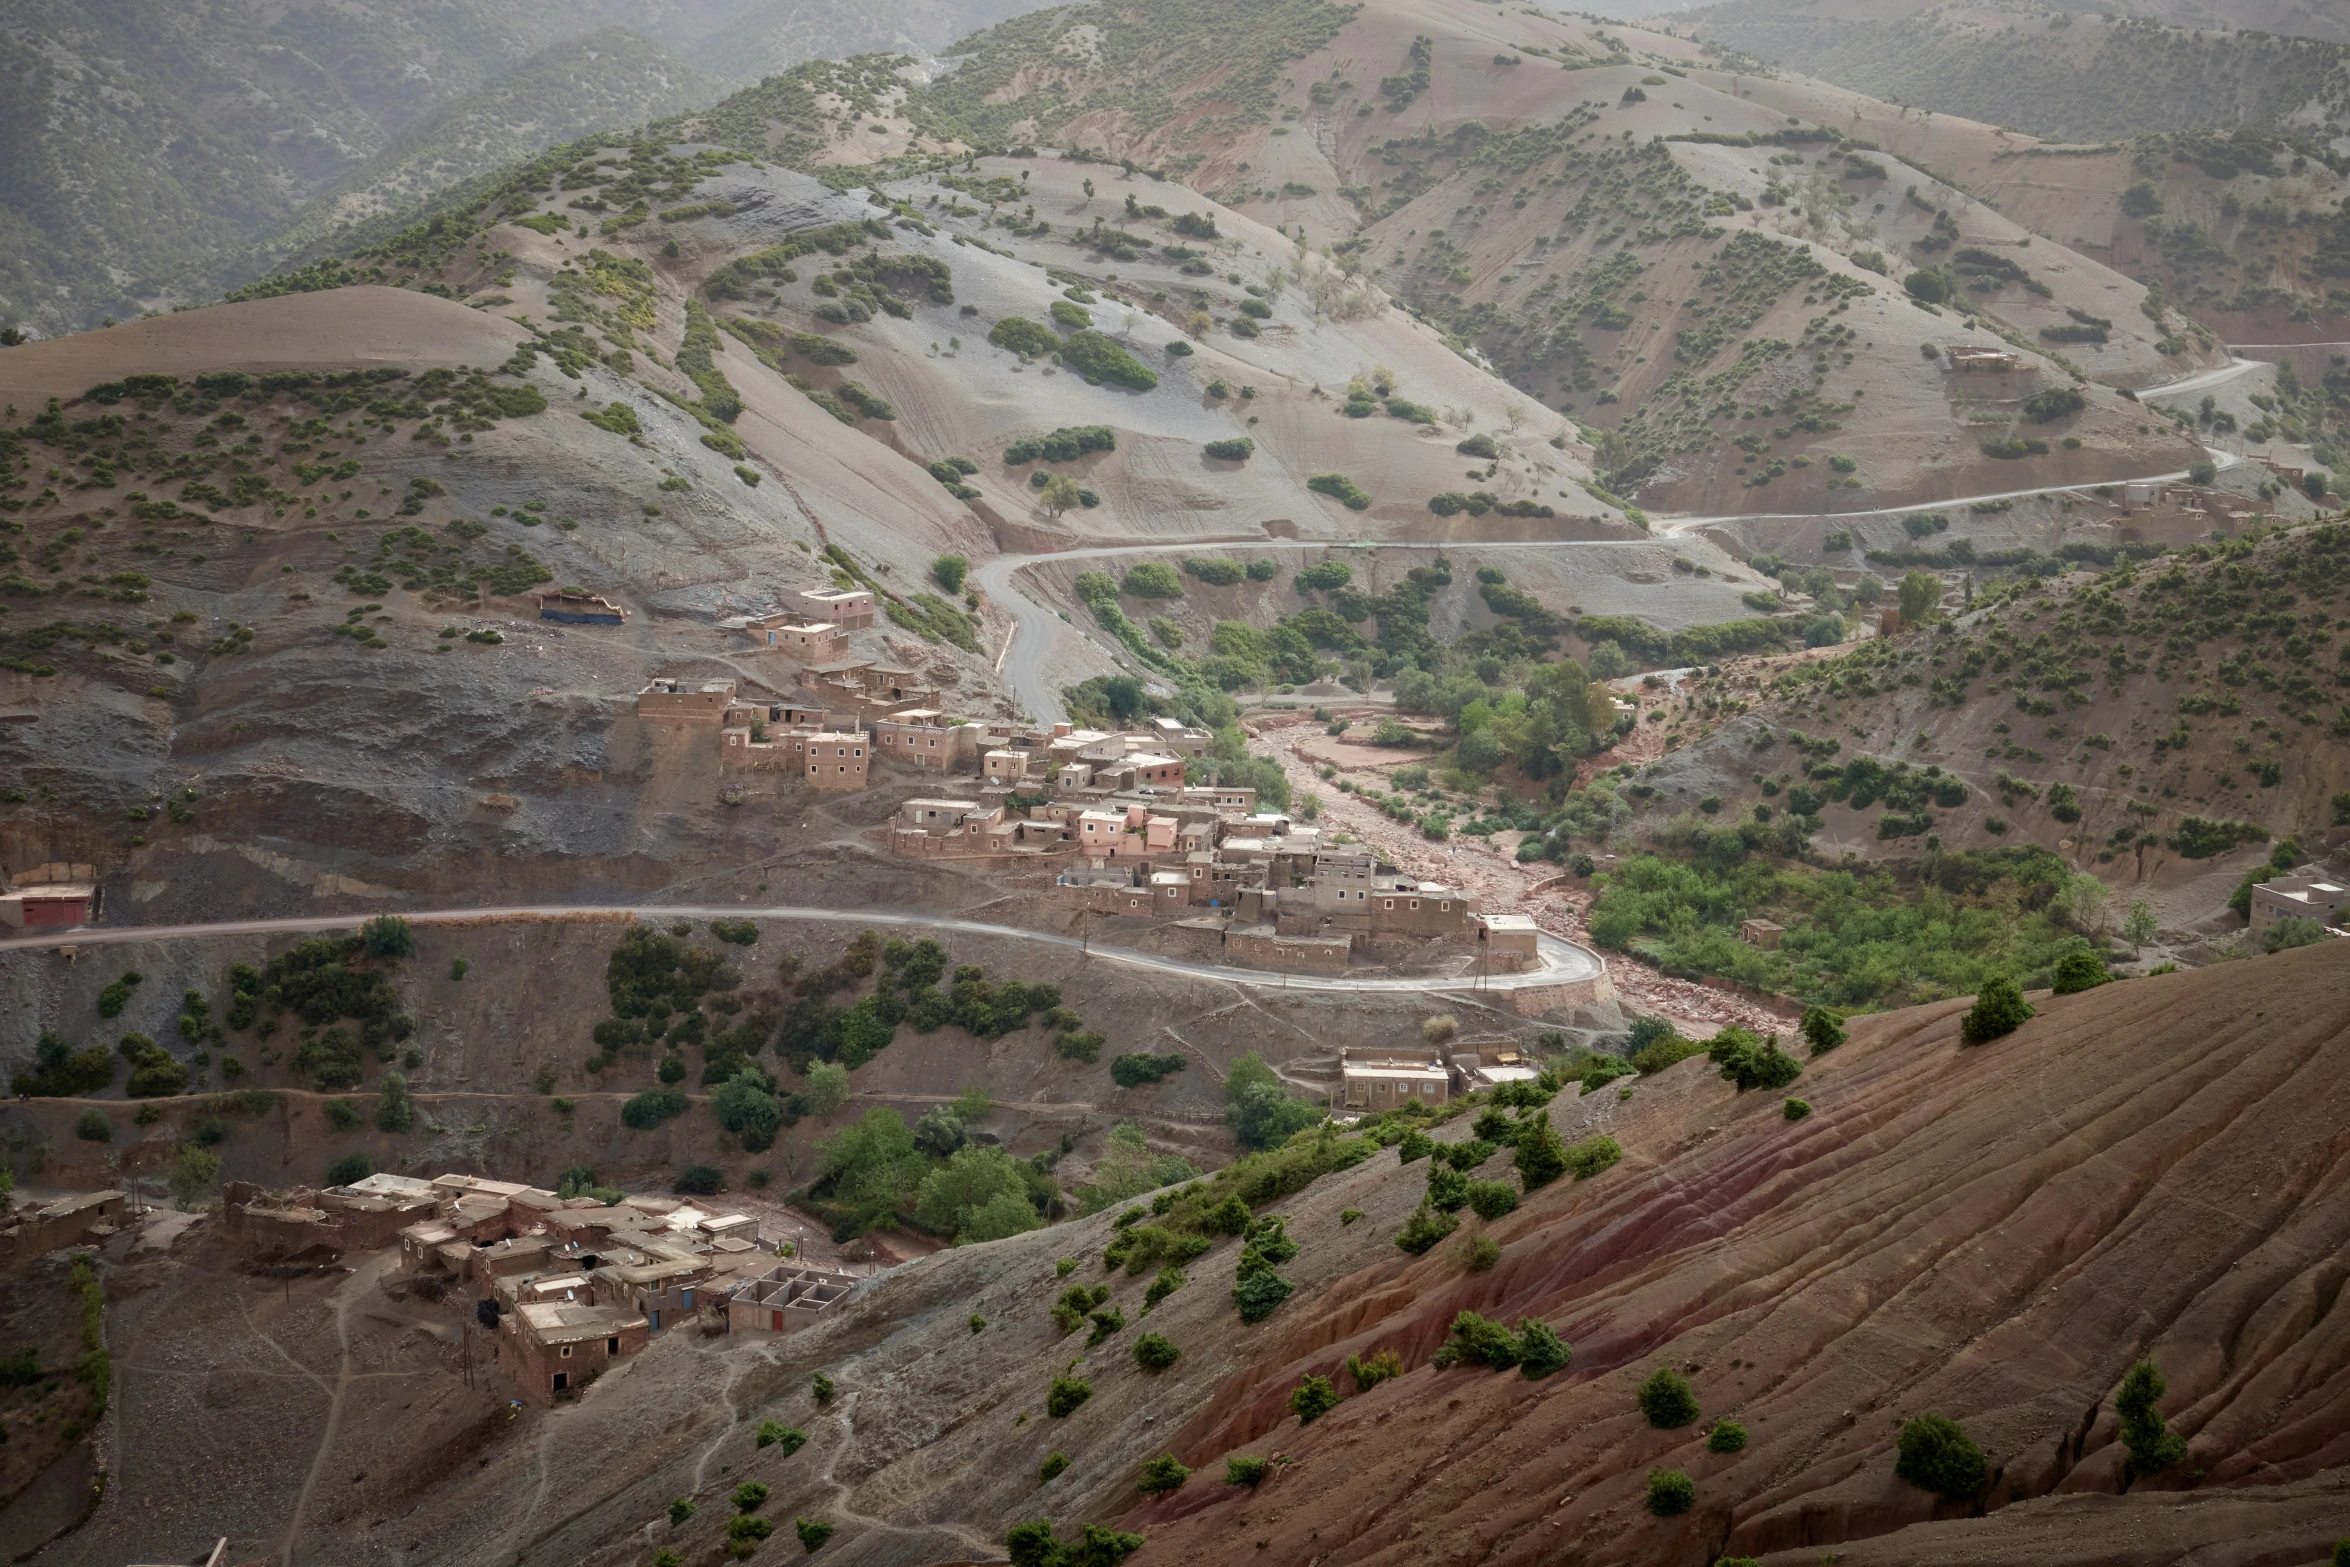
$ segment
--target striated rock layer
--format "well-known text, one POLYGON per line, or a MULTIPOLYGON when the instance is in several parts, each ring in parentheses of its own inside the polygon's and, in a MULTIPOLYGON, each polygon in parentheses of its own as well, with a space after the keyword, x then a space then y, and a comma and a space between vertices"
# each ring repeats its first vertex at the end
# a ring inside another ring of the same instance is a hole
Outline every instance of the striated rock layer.
POLYGON ((1125 1518, 1151 1540, 1138 1562, 1709 1563, 1721 1555, 1849 1562, 2312 1562, 2350 1527, 2350 1312, 2340 1300, 2350 1252, 2350 952, 2327 943, 2287 954, 2050 998, 2020 1031, 1978 1049, 1959 1044, 1960 1000, 1854 1022, 1848 1045, 1810 1065, 1793 1089, 1814 1111, 1791 1123, 1777 1094, 1732 1095, 1703 1059, 1552 1107, 1563 1134, 1605 1129, 1626 1147, 1625 1162, 1595 1181, 1549 1187, 1489 1228, 1505 1249, 1492 1272, 1466 1275, 1444 1246, 1415 1262, 1392 1251, 1280 1319, 1287 1333, 1191 1417, 1174 1449, 1195 1467, 1239 1448, 1288 1456, 1254 1492, 1222 1484, 1220 1467, 1125 1518), (1571 1371, 1545 1381, 1425 1365, 1456 1310, 1546 1318, 1576 1349, 1571 1371), (1946 1503, 1893 1477, 1896 1428, 1923 1410, 1957 1418, 1987 1454, 1989 1485, 1976 1504, 1946 1503), (2185 1465, 2126 1487, 2111 1395, 2139 1357, 2152 1356, 2170 1381, 2161 1409, 2190 1446, 2185 1465), (1282 1410, 1290 1386, 1372 1348, 1395 1348, 1414 1367, 1301 1430, 1282 1410), (1638 1382, 1668 1363, 1689 1375, 1705 1414, 1679 1431, 1652 1430, 1633 1402, 1638 1382), (1678 1519, 1652 1518, 1643 1503, 1651 1466, 1692 1474, 1697 1505, 1678 1519), (1710 1454, 1705 1435, 1718 1417, 1748 1428, 1743 1452, 1710 1454))

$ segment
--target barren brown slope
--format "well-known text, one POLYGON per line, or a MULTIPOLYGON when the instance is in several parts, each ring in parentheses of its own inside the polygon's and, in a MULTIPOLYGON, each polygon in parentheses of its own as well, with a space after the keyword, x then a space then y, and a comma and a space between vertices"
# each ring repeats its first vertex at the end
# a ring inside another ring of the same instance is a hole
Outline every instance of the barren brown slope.
POLYGON ((92 386, 134 374, 192 375, 229 369, 253 371, 490 366, 506 358, 529 334, 511 322, 420 292, 367 285, 328 293, 288 296, 147 319, 97 331, 39 341, 0 353, 0 399, 33 413, 50 396, 73 400, 92 386))
POLYGON ((1958 1045, 1959 1001, 1869 1019, 1795 1086, 1815 1112, 1789 1124, 1775 1095, 1734 1096, 1700 1058, 1640 1084, 1628 1103, 1609 1090, 1551 1110, 1570 1137, 1588 1123, 1622 1140, 1626 1162, 1597 1181, 1552 1187, 1491 1228, 1505 1249, 1492 1273, 1464 1276, 1442 1249, 1415 1263, 1391 1252, 1328 1290, 1184 1429, 1174 1449, 1195 1466, 1243 1445, 1291 1458, 1262 1491, 1237 1493, 1204 1476, 1127 1520, 1153 1537, 1139 1563, 1262 1561, 1693 1563, 1879 1537, 1866 1561, 2022 1559, 2009 1540, 2046 1538, 2037 1561, 2168 1562, 2216 1535, 2235 1561, 2314 1561, 2340 1531, 2341 1462, 2350 1451, 2350 1318, 2338 1301, 2349 1222, 2350 962, 2330 944, 2286 956, 2038 1000, 2043 1015, 1988 1047, 1958 1045), (1573 1370, 1541 1384, 1478 1370, 1414 1370, 1300 1431, 1281 1411, 1296 1377, 1381 1346, 1422 1364, 1462 1308, 1545 1318, 1576 1346, 1573 1370), (2164 1409, 2203 1479, 2143 1479, 2119 1502, 2008 1507, 2053 1492, 2114 1492, 2121 1472, 2110 1394, 2141 1354, 2171 1378, 2164 1409), (1988 1454, 1987 1522, 1892 1478, 1897 1423, 1925 1409, 1958 1418, 1988 1454), (1633 1404, 1638 1381, 1668 1362, 1691 1375, 1706 1417, 1676 1432, 1650 1430, 1633 1404), (1640 1496, 1651 1465, 1695 1475, 1698 1505, 1678 1520, 1650 1518, 1640 1496), (1752 1433, 1742 1454, 1709 1455, 1704 1432, 1725 1416, 1752 1433), (1953 1553, 1937 1544, 1947 1530, 1975 1543, 1953 1553))

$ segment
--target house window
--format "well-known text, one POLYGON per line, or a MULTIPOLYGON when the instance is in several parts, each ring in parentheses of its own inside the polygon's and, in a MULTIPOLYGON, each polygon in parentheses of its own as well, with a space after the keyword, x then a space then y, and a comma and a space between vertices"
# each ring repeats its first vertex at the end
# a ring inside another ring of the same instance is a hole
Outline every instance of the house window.
POLYGON ((1409 904, 1410 910, 1417 911, 1420 906, 1420 900, 1416 899, 1410 899, 1409 904))
POLYGON ((1439 912, 1449 912, 1449 901, 1444 901, 1439 904, 1439 912))
POLYGON ((1385 909, 1391 911, 1395 908, 1395 901, 1391 898, 1383 900, 1385 909))
POLYGON ((561 1348, 560 1353, 562 1358, 569 1358, 572 1354, 572 1347, 567 1345, 561 1348))

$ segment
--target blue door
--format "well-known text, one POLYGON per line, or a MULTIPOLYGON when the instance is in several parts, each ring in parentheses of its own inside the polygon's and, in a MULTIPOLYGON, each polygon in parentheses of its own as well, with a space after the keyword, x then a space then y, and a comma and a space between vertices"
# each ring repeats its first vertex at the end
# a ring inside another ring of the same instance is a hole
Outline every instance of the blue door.
POLYGON ((659 1331, 661 1326, 659 1310, 654 1310, 649 1313, 649 1322, 651 1331, 659 1331))

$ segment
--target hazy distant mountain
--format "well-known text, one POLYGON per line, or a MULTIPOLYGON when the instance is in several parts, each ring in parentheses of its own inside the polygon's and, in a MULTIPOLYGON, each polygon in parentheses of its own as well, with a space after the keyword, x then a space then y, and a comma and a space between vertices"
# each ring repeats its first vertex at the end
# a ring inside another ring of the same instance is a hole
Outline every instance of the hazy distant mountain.
POLYGON ((338 221, 396 210, 419 196, 595 128, 639 124, 712 102, 727 89, 811 56, 936 47, 1020 8, 1015 0, 820 0, 338 0, 217 0, 170 6, 17 0, 0 24, 0 321, 56 332, 210 293, 264 263, 240 261, 248 250, 316 237, 338 221))

